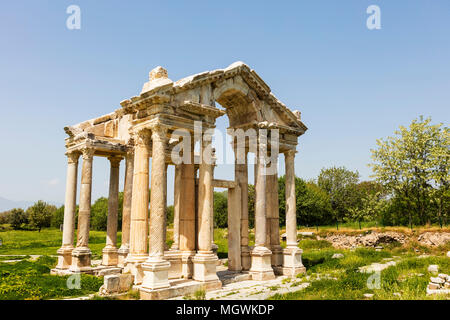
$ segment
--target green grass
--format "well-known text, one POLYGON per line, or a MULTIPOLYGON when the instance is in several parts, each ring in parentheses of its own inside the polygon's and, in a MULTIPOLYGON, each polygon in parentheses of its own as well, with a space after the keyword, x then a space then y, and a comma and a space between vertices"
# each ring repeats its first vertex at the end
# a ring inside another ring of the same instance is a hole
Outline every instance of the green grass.
POLYGON ((81 275, 80 284, 80 289, 69 289, 67 284, 68 276, 62 276, 50 275, 50 270, 56 263, 56 259, 48 256, 41 256, 38 260, 33 262, 26 260, 13 263, 4 263, 0 262, 0 300, 21 300, 52 299, 64 297, 72 297, 84 295, 98 291, 103 282, 103 278, 89 275, 81 275))
POLYGON ((307 242, 308 249, 304 249, 303 262, 307 270, 306 276, 302 275, 290 286, 294 288, 303 282, 309 282, 310 286, 304 289, 284 294, 276 294, 269 299, 276 300, 357 300, 366 299, 363 294, 370 293, 375 295, 370 299, 387 300, 413 300, 448 299, 448 296, 426 295, 426 288, 431 275, 427 270, 429 264, 436 264, 440 266, 439 273, 450 273, 450 259, 444 256, 432 256, 425 258, 419 258, 417 254, 407 251, 399 253, 396 248, 379 251, 369 248, 359 248, 353 251, 349 250, 339 250, 330 248, 317 241, 316 245, 307 242), (401 260, 397 264, 382 271, 380 275, 380 288, 369 289, 368 285, 368 279, 375 274, 360 273, 357 268, 376 262, 384 262, 383 258, 389 258, 396 254, 400 255, 401 260), (343 259, 330 259, 335 252, 345 254, 343 259))
MULTIPOLYGON (((13 230, 0 232, 0 237, 3 241, 3 245, 0 248, 0 255, 28 254, 43 255, 56 255, 56 251, 61 247, 62 237, 62 232, 57 229, 44 229, 39 232, 35 231, 13 230)), ((101 255, 101 252, 106 242, 106 231, 90 231, 89 246, 94 255, 101 255)), ((118 236, 118 244, 120 247, 121 238, 121 234, 119 231, 118 236)))

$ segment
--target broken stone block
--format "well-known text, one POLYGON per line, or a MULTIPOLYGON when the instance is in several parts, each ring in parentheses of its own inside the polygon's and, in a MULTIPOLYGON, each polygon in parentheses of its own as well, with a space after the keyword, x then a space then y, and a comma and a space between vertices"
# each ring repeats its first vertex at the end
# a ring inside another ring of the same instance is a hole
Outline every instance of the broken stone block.
POLYGON ((375 295, 373 294, 367 293, 363 295, 365 296, 363 297, 367 298, 371 298, 375 295))
POLYGON ((447 252, 447 257, 449 257, 450 259, 450 251, 447 252))
POLYGON ((428 289, 432 290, 436 290, 440 288, 440 285, 435 283, 429 283, 428 288, 428 289))
POLYGON ((120 276, 116 274, 112 274, 114 275, 108 275, 104 276, 104 283, 103 287, 106 292, 109 293, 118 292, 119 290, 120 276))
POLYGON ((430 280, 432 283, 438 284, 441 285, 439 284, 444 284, 445 282, 445 280, 441 278, 437 277, 431 277, 430 280))
POLYGON ((437 273, 439 269, 439 266, 437 265, 429 265, 428 270, 428 272, 433 273, 437 273))
POLYGON ((448 289, 449 287, 450 289, 450 282, 446 282, 444 285, 444 288, 448 289))
POLYGON ((344 258, 344 255, 340 253, 336 253, 330 258, 335 259, 340 259, 344 258))
POLYGON ((447 280, 448 279, 448 275, 446 274, 438 274, 438 277, 444 280, 447 280))
POLYGON ((119 280, 118 291, 121 292, 126 292, 130 289, 133 284, 133 281, 134 279, 132 274, 120 274, 119 276, 119 280))

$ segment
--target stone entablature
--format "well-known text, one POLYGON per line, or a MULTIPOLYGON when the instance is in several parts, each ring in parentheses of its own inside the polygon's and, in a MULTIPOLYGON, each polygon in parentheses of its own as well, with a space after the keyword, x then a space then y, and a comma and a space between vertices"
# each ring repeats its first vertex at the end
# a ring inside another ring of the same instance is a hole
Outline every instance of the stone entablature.
POLYGON ((210 289, 220 287, 221 283, 216 273, 217 257, 213 234, 213 188, 228 188, 228 214, 229 270, 248 273, 256 280, 272 279, 275 274, 294 275, 305 270, 301 261, 301 250, 297 246, 296 232, 294 160, 298 137, 308 130, 301 120, 299 111, 293 112, 275 97, 270 88, 255 72, 242 62, 236 62, 226 68, 196 74, 174 82, 168 78, 167 71, 160 66, 152 70, 139 95, 122 101, 121 107, 112 113, 64 128, 69 137, 65 140, 68 159, 63 245, 58 251, 59 258, 55 273, 75 272, 104 273, 120 270, 133 274, 134 282, 139 287, 144 298, 162 298, 172 296, 170 279, 193 279, 210 289), (95 156, 107 157, 111 162, 107 239, 103 253, 102 266, 92 269, 90 260, 89 233, 92 180, 92 163, 95 156), (226 114, 230 120, 229 132, 235 152, 235 180, 214 180, 215 156, 209 129, 215 129, 215 119, 226 114), (278 153, 285 153, 286 177, 286 193, 287 249, 281 249, 279 227, 277 166, 270 167, 266 157, 270 155, 271 162, 277 163, 278 153), (255 169, 256 206, 255 211, 255 247, 251 248, 248 241, 248 169, 247 156, 253 152, 256 160, 255 169), (170 249, 166 247, 167 165, 175 165, 174 230, 174 244, 170 249), (117 248, 117 220, 119 173, 121 162, 125 160, 125 175, 122 228, 123 232, 121 248, 117 248), (74 219, 77 187, 78 160, 82 157, 77 243, 73 246, 74 219), (180 142, 189 142, 190 158, 187 162, 176 162, 171 158, 180 142), (244 148, 237 149, 239 138, 233 134, 240 130, 252 131, 253 135, 244 136, 244 148), (194 142, 200 142, 200 151, 194 155, 194 142), (239 153, 245 153, 244 161, 238 157, 239 153), (188 135, 174 135, 182 130, 188 135), (271 138, 262 137, 270 131, 271 138), (256 149, 250 146, 251 142, 256 142, 256 149), (151 172, 148 165, 151 157, 152 163, 151 172), (225 109, 217 108, 217 102, 225 109))

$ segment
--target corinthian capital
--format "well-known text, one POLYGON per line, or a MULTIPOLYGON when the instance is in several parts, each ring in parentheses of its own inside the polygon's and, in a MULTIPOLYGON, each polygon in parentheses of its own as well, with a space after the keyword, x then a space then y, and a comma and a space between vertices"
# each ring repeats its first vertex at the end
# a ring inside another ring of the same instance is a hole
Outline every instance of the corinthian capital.
POLYGON ((80 152, 76 151, 72 152, 67 152, 66 155, 68 158, 68 163, 73 163, 77 164, 79 160, 80 154, 80 152))
POLYGON ((292 158, 292 159, 296 156, 294 155, 298 152, 294 149, 289 149, 291 150, 288 150, 284 152, 285 158, 292 158))
POLYGON ((148 147, 150 145, 151 139, 151 131, 147 129, 142 129, 138 131, 135 131, 133 134, 133 138, 132 138, 135 144, 136 145, 148 147))
POLYGON ((123 158, 119 156, 110 156, 109 158, 108 156, 108 160, 110 161, 112 167, 118 167, 120 166, 120 162, 121 162, 123 158))
POLYGON ((91 148, 86 147, 81 150, 82 154, 83 161, 84 160, 92 160, 93 156, 94 156, 95 150, 92 148, 91 148))
POLYGON ((151 136, 153 141, 157 140, 162 142, 166 142, 167 140, 167 134, 168 130, 167 127, 157 124, 151 127, 152 136, 151 136))

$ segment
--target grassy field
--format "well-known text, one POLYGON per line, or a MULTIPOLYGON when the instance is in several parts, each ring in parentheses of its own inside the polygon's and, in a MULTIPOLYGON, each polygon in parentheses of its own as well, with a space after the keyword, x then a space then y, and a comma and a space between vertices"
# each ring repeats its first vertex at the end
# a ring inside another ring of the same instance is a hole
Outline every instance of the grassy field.
MULTIPOLYGON (((342 250, 333 248, 329 242, 312 238, 302 237, 299 245, 303 250, 303 262, 307 270, 306 274, 291 281, 293 288, 304 282, 311 283, 308 288, 281 295, 274 295, 271 299, 365 299, 364 294, 373 294, 372 299, 448 299, 450 296, 426 296, 425 290, 431 276, 426 269, 431 264, 438 264, 442 273, 450 274, 450 259, 444 255, 450 248, 450 244, 437 248, 428 248, 413 242, 403 245, 394 244, 386 245, 381 252, 370 248, 361 248, 354 250, 342 250), (398 263, 382 271, 380 277, 379 288, 368 289, 367 282, 371 274, 358 272, 358 268, 375 262, 383 263, 394 258, 398 263), (344 259, 331 259, 334 253, 343 253, 344 259), (428 257, 418 257, 423 254, 428 254, 428 257)), ((51 276, 48 271, 56 265, 56 257, 49 257, 56 254, 56 250, 60 247, 62 234, 59 230, 45 229, 40 232, 34 231, 1 231, 0 237, 3 241, 0 251, 0 300, 11 299, 52 299, 84 295, 97 292, 103 282, 102 278, 98 278, 86 275, 82 276, 80 289, 68 289, 66 283, 67 277, 51 276), (30 255, 43 255, 36 261, 30 260, 30 255), (6 260, 16 260, 19 262, 3 262, 6 260), (11 255, 6 257, 1 255, 11 255)), ((90 231, 90 247, 93 253, 93 259, 99 259, 106 240, 106 233, 101 231, 90 231)), ((227 229, 215 229, 215 242, 218 246, 218 258, 227 258, 227 229)), ((412 234, 427 231, 445 231, 450 232, 448 228, 431 227, 413 230, 412 234)), ((396 231, 411 234, 409 228, 376 228, 377 231, 396 231)), ((360 231, 344 226, 339 232, 359 233, 360 231)), ((332 229, 319 229, 318 234, 324 235, 328 232, 338 231, 332 229)), ((254 244, 254 233, 250 230, 250 245, 254 244)), ((168 238, 172 238, 172 230, 168 230, 168 238)), ((315 231, 302 227, 301 231, 315 231)), ((365 226, 364 231, 370 230, 365 226)), ((120 246, 120 232, 118 240, 120 246)))

